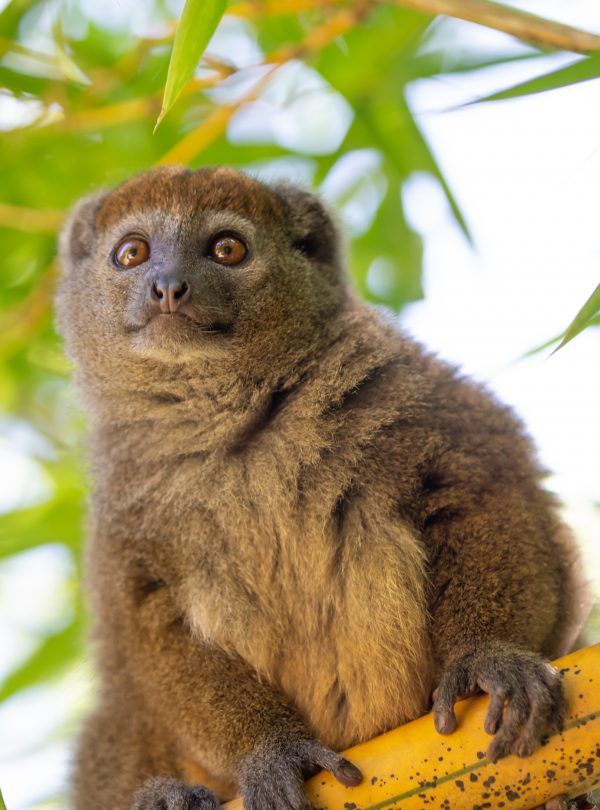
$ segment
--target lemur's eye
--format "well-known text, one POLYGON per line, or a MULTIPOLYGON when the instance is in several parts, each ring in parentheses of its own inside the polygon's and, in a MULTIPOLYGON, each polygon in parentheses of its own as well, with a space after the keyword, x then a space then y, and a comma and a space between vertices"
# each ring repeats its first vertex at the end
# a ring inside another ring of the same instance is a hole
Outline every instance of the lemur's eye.
POLYGON ((247 247, 242 240, 232 234, 220 233, 215 236, 209 244, 208 254, 212 260, 221 264, 231 266, 239 264, 245 259, 248 253, 247 247))
POLYGON ((117 246, 113 255, 114 261, 117 266, 125 268, 135 267, 147 261, 150 256, 150 246, 143 238, 130 236, 123 239, 117 246))

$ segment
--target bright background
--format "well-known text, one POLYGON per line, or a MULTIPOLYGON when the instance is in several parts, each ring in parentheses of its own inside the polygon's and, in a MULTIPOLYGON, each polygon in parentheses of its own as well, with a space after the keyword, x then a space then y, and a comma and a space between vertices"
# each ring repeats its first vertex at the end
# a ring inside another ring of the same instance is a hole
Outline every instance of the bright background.
MULTIPOLYGON (((594 81, 522 99, 467 106, 470 101, 574 59, 571 55, 557 55, 410 81, 405 89, 410 109, 457 201, 474 239, 471 246, 458 226, 439 181, 429 171, 408 169, 397 189, 405 220, 398 229, 397 263, 391 248, 378 255, 377 232, 365 243, 391 182, 379 147, 343 148, 353 124, 353 105, 319 73, 318 66, 294 62, 281 70, 260 101, 243 107, 232 117, 222 147, 224 160, 239 162, 264 179, 283 176, 317 185, 326 199, 340 208, 357 253, 370 252, 363 270, 354 272, 368 297, 402 307, 401 323, 420 340, 491 387, 523 417, 545 463, 554 472, 548 485, 563 498, 566 516, 580 538, 589 578, 600 597, 600 463, 598 422, 600 411, 600 330, 590 328, 552 358, 549 349, 525 358, 528 351, 562 331, 600 280, 600 232, 597 201, 600 184, 600 81, 594 81), (405 246, 409 233, 421 237, 424 253, 409 266, 405 246), (412 292, 397 294, 403 273, 415 275, 412 292), (426 297, 417 298, 420 277, 426 297)), ((48 535, 7 556, 0 565, 0 680, 11 677, 48 638, 59 638, 56 655, 69 661, 62 669, 50 655, 37 657, 38 670, 0 706, 0 784, 9 810, 24 810, 32 805, 62 807, 73 733, 93 693, 93 672, 79 642, 60 647, 62 634, 81 613, 77 583, 81 513, 71 503, 81 503, 80 425, 55 344, 35 334, 36 357, 23 351, 23 379, 37 362, 46 369, 41 381, 23 387, 38 409, 53 409, 45 423, 19 395, 4 399, 0 417, 0 512, 11 518, 21 510, 55 503, 58 493, 71 493, 47 518, 56 521, 48 535)), ((180 8, 179 4, 85 0, 73 11, 74 3, 64 3, 71 38, 91 19, 106 38, 149 29, 180 8)), ((449 64, 459 53, 518 55, 528 50, 505 36, 464 22, 438 22, 427 37, 424 52, 447 51, 449 64)), ((7 314, 40 284, 40 270, 24 246, 27 234, 0 230, 10 272, 6 277, 7 314)), ((7 133, 0 149, 20 151, 36 136, 26 124, 40 114, 39 100, 0 90, 0 130, 7 133)), ((258 62, 264 49, 249 23, 226 17, 208 50, 246 66, 258 62)), ((521 2, 517 5, 600 33, 600 6, 592 0, 521 2)), ((118 180, 138 165, 109 165, 89 166, 89 179, 70 189, 39 193, 40 206, 62 208, 94 184, 118 180)), ((44 176, 45 163, 23 169, 24 187, 17 191, 0 177, 0 200, 24 206, 37 192, 33 179, 44 176)), ((32 26, 21 23, 21 35, 44 51, 49 34, 42 10, 32 26)), ((212 90, 212 104, 235 99, 240 86, 212 90)), ((8 522, 0 541, 31 529, 19 522, 8 522)), ((184 133, 192 115, 204 115, 191 105, 177 124, 184 133)), ((104 135, 87 130, 89 152, 104 135)), ((71 154, 85 174, 87 151, 71 154)), ((590 625, 590 638, 600 639, 600 624, 590 625)), ((61 115, 52 101, 44 113, 61 115)))

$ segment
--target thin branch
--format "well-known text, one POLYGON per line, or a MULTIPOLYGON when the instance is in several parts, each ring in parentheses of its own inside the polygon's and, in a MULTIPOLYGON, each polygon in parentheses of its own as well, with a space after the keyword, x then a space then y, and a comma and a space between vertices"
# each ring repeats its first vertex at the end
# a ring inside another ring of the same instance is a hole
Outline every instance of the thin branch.
POLYGON ((31 209, 0 202, 0 227, 8 228, 30 232, 41 232, 54 233, 62 224, 64 217, 64 212, 54 209, 31 209))
POLYGON ((505 32, 525 41, 541 47, 548 47, 583 53, 600 50, 600 35, 595 34, 488 0, 395 0, 396 4, 429 14, 450 16, 476 23, 505 32))
POLYGON ((289 16, 309 11, 320 11, 327 6, 333 6, 341 4, 345 0, 261 0, 261 2, 236 2, 227 7, 227 14, 248 18, 259 18, 273 16, 289 16))

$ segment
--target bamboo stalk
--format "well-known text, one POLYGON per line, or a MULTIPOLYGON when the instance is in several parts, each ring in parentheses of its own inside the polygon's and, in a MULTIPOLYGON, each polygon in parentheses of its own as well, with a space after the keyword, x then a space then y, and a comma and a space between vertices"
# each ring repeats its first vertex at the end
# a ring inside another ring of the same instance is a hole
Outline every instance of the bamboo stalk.
MULTIPOLYGON (((554 663, 563 675, 569 713, 563 731, 550 734, 538 751, 526 758, 508 756, 493 764, 485 755, 490 738, 484 731, 484 720, 489 700, 486 695, 459 701, 455 708, 458 724, 456 731, 443 737, 435 731, 431 713, 349 750, 344 754, 363 772, 363 782, 355 788, 344 788, 329 772, 321 772, 306 783, 306 792, 313 805, 324 810, 340 810, 345 807, 367 810, 422 810, 426 807, 470 808, 503 806, 516 810, 537 807, 560 794, 575 798, 598 786, 600 781, 600 643, 577 651, 554 663)), ((225 804, 226 810, 243 810, 243 802, 239 798, 225 804)))
POLYGON ((587 31, 551 20, 489 0, 395 0, 396 4, 429 14, 449 16, 480 24, 512 35, 520 39, 542 47, 547 47, 582 53, 600 50, 600 36, 587 31))

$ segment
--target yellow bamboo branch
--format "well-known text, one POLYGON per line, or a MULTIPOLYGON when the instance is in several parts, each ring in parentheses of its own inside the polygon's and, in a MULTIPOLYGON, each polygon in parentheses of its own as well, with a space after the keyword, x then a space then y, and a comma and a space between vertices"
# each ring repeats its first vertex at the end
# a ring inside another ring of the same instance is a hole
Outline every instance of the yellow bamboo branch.
POLYGON ((218 107, 196 128, 189 133, 180 141, 160 158, 156 165, 171 164, 169 163, 183 164, 187 163, 208 146, 224 132, 232 116, 242 102, 218 107))
POLYGON ((227 14, 231 14, 237 16, 247 18, 256 18, 268 16, 289 16, 307 11, 320 10, 327 6, 338 5, 343 2, 347 2, 347 0, 263 0, 263 2, 242 2, 234 3, 227 8, 227 14))
POLYGON ((64 219, 64 212, 54 209, 34 209, 26 208, 5 203, 0 203, 0 227, 8 228, 30 232, 41 232, 54 233, 61 225, 64 219))
POLYGON ((395 0, 396 4, 429 14, 454 17, 483 25, 512 35, 520 39, 542 47, 548 47, 583 53, 600 50, 600 36, 592 33, 489 0, 395 0))
POLYGON ((65 117, 56 124, 61 130, 69 132, 80 132, 95 131, 99 129, 129 122, 149 116, 159 107, 159 101, 149 98, 142 98, 111 105, 83 110, 65 117))
MULTIPOLYGON (((432 713, 346 751, 349 760, 360 768, 364 778, 362 784, 354 788, 343 787, 329 772, 321 772, 306 783, 306 792, 313 805, 326 810, 339 810, 343 807, 367 810, 422 810, 426 807, 470 808, 475 807, 538 807, 553 796, 578 797, 600 784, 600 760, 597 753, 600 730, 600 644, 577 651, 554 663, 564 676, 568 713, 563 731, 550 733, 542 747, 528 758, 507 756, 494 764, 485 754, 490 738, 484 730, 484 722, 489 700, 487 695, 460 701, 456 706, 458 729, 446 738, 435 732, 432 713)), ((226 810, 243 810, 243 802, 239 798, 224 804, 226 810)))

